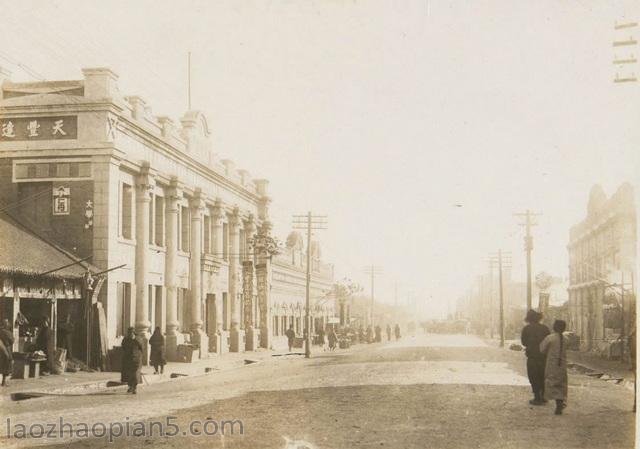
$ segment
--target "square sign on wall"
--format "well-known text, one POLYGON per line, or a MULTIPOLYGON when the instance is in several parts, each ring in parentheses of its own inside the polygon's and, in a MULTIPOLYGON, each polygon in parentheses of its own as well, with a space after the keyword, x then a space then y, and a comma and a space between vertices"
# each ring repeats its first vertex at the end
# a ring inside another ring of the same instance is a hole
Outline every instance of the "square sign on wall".
POLYGON ((59 187, 53 187, 53 215, 69 215, 70 207, 70 188, 61 186, 59 187))

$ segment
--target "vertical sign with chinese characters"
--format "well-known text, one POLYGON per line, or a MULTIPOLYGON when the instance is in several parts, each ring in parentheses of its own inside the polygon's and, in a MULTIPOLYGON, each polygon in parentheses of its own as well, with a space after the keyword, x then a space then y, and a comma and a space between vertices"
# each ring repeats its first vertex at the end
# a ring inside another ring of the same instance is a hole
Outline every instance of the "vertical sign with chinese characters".
POLYGON ((53 188, 53 215, 69 215, 70 209, 70 188, 61 186, 53 188))
POLYGON ((0 141, 18 141, 43 140, 77 139, 77 116, 59 116, 57 117, 30 117, 4 118, 0 119, 0 141))

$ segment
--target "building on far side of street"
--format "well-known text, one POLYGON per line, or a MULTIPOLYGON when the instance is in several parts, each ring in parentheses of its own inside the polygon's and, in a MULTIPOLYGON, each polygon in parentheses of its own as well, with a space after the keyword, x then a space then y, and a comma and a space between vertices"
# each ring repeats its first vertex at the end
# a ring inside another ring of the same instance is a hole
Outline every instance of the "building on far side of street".
POLYGON ((631 291, 632 279, 635 279, 637 230, 633 186, 624 182, 611 197, 607 198, 601 186, 595 185, 590 191, 586 217, 570 229, 568 246, 570 279, 569 291, 569 328, 579 334, 582 350, 596 350, 610 356, 615 356, 611 351, 612 342, 622 335, 627 336, 631 327, 635 325, 635 299, 631 291))

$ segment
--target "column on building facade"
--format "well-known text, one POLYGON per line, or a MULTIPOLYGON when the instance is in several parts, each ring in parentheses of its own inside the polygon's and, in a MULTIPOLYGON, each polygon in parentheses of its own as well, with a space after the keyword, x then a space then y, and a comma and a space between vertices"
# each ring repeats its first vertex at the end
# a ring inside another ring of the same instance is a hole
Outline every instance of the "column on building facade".
MULTIPOLYGON (((215 305, 215 325, 210 327, 211 331, 209 335, 209 351, 217 354, 221 354, 228 351, 227 340, 228 335, 227 331, 223 330, 223 318, 222 291, 218 289, 216 294, 215 305)), ((223 256, 223 225, 225 217, 224 205, 218 198, 214 204, 213 213, 211 217, 211 224, 212 230, 211 234, 212 242, 212 253, 216 259, 221 260, 223 256)))
MULTIPOLYGON (((148 313, 149 309, 148 284, 149 258, 149 211, 151 199, 151 194, 154 187, 154 181, 153 177, 150 173, 148 164, 142 167, 140 175, 136 178, 136 233, 135 266, 134 270, 135 274, 135 282, 136 286, 135 291, 135 322, 136 334, 142 338, 145 342, 148 340, 150 323, 148 313)), ((148 349, 145 344, 143 359, 145 365, 148 359, 148 349)))
POLYGON ((254 285, 255 281, 254 270, 254 262, 252 246, 252 242, 256 229, 253 216, 250 216, 248 220, 244 222, 244 233, 245 243, 244 241, 245 254, 242 255, 243 259, 242 271, 243 281, 243 300, 244 320, 245 342, 245 350, 250 351, 256 350, 258 346, 258 333, 255 327, 254 306, 254 285))
POLYGON ((240 221, 239 210, 236 208, 229 216, 229 286, 228 288, 231 313, 230 345, 230 352, 242 352, 244 349, 244 332, 241 328, 240 323, 240 307, 239 300, 240 290, 239 286, 240 278, 238 263, 240 259, 239 252, 239 239, 240 221))
POLYGON ((205 204, 204 197, 201 191, 197 190, 190 202, 191 229, 189 276, 190 282, 190 323, 191 339, 192 343, 199 347, 199 356, 202 358, 207 356, 209 348, 208 338, 203 329, 202 310, 203 299, 202 290, 202 231, 203 215, 205 204))
POLYGON ((177 266, 179 202, 182 197, 182 192, 178 186, 178 182, 174 180, 165 195, 166 200, 165 241, 166 246, 165 269, 166 309, 166 356, 169 361, 177 361, 177 346, 185 342, 183 336, 178 330, 179 325, 178 316, 177 293, 177 266))
MULTIPOLYGON (((257 289, 260 318, 260 347, 270 349, 272 342, 270 308, 271 262, 269 254, 258 254, 256 269, 257 289)), ((265 219, 259 232, 265 236, 270 236, 271 230, 271 223, 265 219)), ((289 328, 289 321, 287 317, 285 326, 283 333, 289 328)))

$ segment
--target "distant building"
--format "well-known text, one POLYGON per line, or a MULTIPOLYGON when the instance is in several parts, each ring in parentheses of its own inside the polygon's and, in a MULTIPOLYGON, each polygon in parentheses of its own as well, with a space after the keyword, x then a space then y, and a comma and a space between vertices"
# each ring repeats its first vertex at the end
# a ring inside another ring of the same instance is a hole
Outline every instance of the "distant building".
POLYGON ((600 185, 595 185, 590 192, 586 217, 570 229, 568 246, 570 279, 569 291, 569 311, 570 319, 569 328, 580 336, 582 349, 589 350, 601 349, 621 334, 623 324, 626 336, 634 318, 635 307, 630 288, 632 276, 635 276, 637 227, 633 187, 626 182, 608 199, 600 185), (625 300, 621 303, 623 288, 625 300))
MULTIPOLYGON (((292 325, 297 335, 303 336, 306 305, 306 268, 307 264, 305 243, 301 234, 294 231, 287 238, 285 248, 272 259, 272 276, 271 291, 273 342, 274 346, 286 347, 286 330, 292 325)), ((311 258, 310 309, 312 317, 311 326, 312 335, 325 328, 331 318, 335 317, 335 298, 331 297, 334 275, 333 265, 323 262, 319 242, 311 241, 311 258)))

